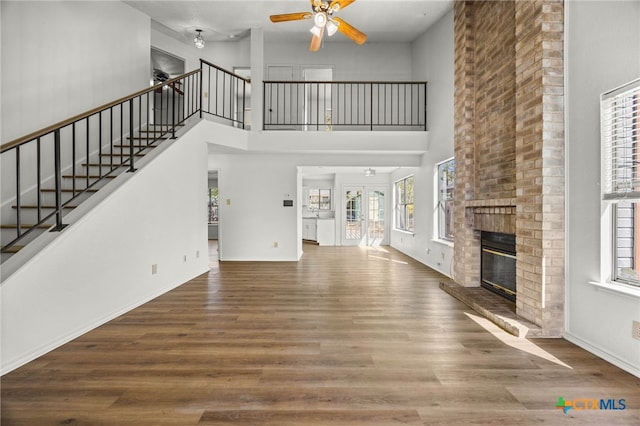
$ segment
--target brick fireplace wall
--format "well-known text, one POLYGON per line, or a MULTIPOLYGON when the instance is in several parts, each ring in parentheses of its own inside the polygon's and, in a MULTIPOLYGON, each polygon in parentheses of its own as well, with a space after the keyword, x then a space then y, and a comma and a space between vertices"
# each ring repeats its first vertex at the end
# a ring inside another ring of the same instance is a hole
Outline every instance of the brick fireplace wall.
POLYGON ((519 0, 515 1, 456 1, 454 8, 455 48, 455 158, 456 162, 454 280, 464 286, 480 286, 480 257, 479 238, 480 230, 516 234, 517 314, 541 327, 543 336, 558 336, 562 335, 564 320, 564 218, 563 5, 562 0, 519 0))

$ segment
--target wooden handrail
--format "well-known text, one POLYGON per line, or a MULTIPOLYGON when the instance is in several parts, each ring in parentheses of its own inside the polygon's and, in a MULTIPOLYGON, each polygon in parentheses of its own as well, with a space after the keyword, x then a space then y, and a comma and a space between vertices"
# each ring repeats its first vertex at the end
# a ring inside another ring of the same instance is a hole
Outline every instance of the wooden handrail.
POLYGON ((4 144, 0 146, 0 154, 13 148, 50 133, 56 130, 67 126, 73 123, 94 115, 115 106, 123 103, 157 89, 183 79, 200 72, 200 68, 190 72, 155 85, 114 101, 108 103, 49 126, 4 144))
POLYGON ((247 83, 251 83, 251 79, 250 78, 246 78, 234 73, 216 65, 209 62, 203 59, 200 59, 200 62, 214 68, 230 75, 246 82, 247 83))

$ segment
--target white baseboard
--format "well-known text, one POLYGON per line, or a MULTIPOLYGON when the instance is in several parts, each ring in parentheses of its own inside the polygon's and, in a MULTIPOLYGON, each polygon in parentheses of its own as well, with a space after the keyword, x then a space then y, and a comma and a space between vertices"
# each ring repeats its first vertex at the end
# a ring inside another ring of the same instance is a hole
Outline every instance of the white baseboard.
POLYGON ((610 363, 622 369, 635 376, 640 378, 640 366, 631 364, 625 360, 621 359, 615 355, 608 352, 602 348, 571 333, 565 332, 563 337, 567 340, 588 351, 610 363))

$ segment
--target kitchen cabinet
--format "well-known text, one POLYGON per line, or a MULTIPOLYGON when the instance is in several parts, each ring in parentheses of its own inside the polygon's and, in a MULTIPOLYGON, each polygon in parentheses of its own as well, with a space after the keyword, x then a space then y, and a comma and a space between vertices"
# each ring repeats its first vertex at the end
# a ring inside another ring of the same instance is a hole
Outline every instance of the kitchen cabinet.
POLYGON ((317 222, 317 232, 316 230, 317 241, 320 246, 335 246, 335 219, 318 219, 317 222))
POLYGON ((315 218, 303 218, 302 235, 303 240, 317 241, 317 224, 318 220, 315 218))

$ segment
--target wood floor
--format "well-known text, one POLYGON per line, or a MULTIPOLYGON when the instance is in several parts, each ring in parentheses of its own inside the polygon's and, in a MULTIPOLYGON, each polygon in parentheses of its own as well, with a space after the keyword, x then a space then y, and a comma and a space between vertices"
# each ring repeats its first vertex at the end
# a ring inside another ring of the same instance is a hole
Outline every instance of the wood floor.
POLYGON ((211 271, 1 378, 1 425, 309 425, 564 424, 640 424, 640 380, 561 339, 521 340, 487 326, 461 303, 437 288, 441 276, 396 251, 305 245, 303 261, 282 263, 214 262, 211 271), (625 399, 626 410, 570 410, 565 414, 555 406, 560 396, 568 401, 580 399, 625 399))

